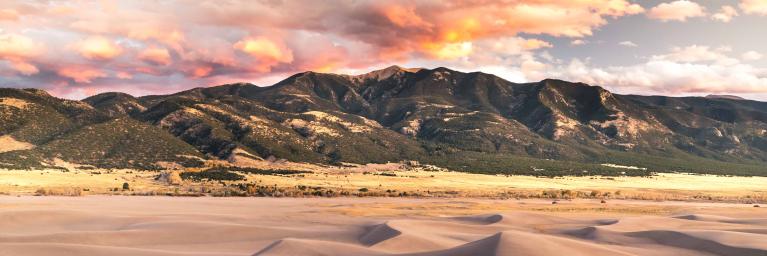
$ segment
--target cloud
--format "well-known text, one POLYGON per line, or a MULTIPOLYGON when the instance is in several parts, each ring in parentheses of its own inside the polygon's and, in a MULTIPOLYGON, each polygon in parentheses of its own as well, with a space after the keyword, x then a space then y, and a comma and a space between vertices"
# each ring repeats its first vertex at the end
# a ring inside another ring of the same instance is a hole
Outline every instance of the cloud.
POLYGON ((472 53, 473 47, 472 42, 466 41, 461 42, 449 43, 425 43, 423 47, 432 58, 441 59, 454 59, 467 56, 472 53))
POLYGON ((660 20, 664 22, 671 21, 685 21, 689 18, 706 16, 704 7, 694 2, 686 0, 678 0, 668 3, 662 3, 650 9, 650 10, 647 14, 648 18, 660 20))
POLYGON ((570 43, 570 44, 575 46, 579 45, 583 45, 587 43, 585 40, 577 39, 576 40, 572 40, 570 43))
POLYGON ((189 71, 192 77, 196 78, 200 78, 209 76, 212 72, 213 71, 213 67, 205 65, 201 66, 199 66, 191 68, 189 71))
POLYGON ((617 43, 622 46, 631 47, 637 47, 639 46, 635 43, 631 41, 624 41, 617 43))
POLYGON ((750 61, 754 61, 759 60, 763 58, 763 55, 758 52, 754 51, 750 51, 743 53, 741 56, 743 60, 750 61))
POLYGON ((531 72, 538 72, 545 63, 537 54, 541 49, 553 48, 557 38, 582 41, 613 20, 646 11, 639 5, 628 0, 505 0, 385 1, 329 0, 321 3, 314 1, 248 1, 244 0, 148 1, 115 0, 111 1, 5 1, 0 4, 0 20, 5 34, 0 37, 1 83, 17 87, 38 86, 64 93, 76 92, 81 93, 114 90, 141 93, 164 93, 194 86, 243 81, 263 81, 307 70, 334 72, 345 70, 364 70, 393 63, 428 62, 446 66, 484 66, 512 64, 531 72), (80 88, 86 84, 90 90, 68 90, 64 87, 80 88), (46 46, 65 46, 48 52, 46 46))
POLYGON ((4 34, 0 36, 0 60, 6 61, 10 64, 10 68, 20 74, 28 76, 39 73, 39 69, 28 60, 41 55, 45 50, 45 46, 41 43, 35 41, 28 37, 17 34, 4 34))
POLYGON ((282 41, 263 37, 257 37, 253 38, 245 38, 235 43, 233 48, 248 54, 254 58, 257 63, 255 66, 255 70, 259 72, 269 72, 272 67, 280 63, 291 63, 294 57, 292 50, 287 47, 282 41))
POLYGON ((10 21, 14 21, 19 19, 19 12, 13 9, 0 9, 0 21, 6 20, 10 21))
POLYGON ((764 16, 767 15, 767 1, 759 0, 742 0, 739 6, 746 14, 755 14, 764 16))
POLYGON ((480 40, 475 43, 474 48, 477 50, 465 60, 472 62, 486 64, 512 64, 504 61, 507 60, 517 60, 527 58, 521 56, 528 56, 533 54, 537 51, 546 48, 550 48, 554 46, 549 43, 539 39, 528 39, 520 37, 504 37, 506 38, 494 39, 480 40))
POLYGON ((5 59, 23 59, 35 57, 41 55, 45 49, 45 46, 41 43, 36 41, 29 37, 19 34, 2 34, 0 37, 0 58, 5 59))
POLYGON ((664 60, 668 61, 692 63, 695 62, 716 62, 720 64, 734 64, 738 62, 738 60, 725 55, 732 50, 728 47, 720 47, 713 50, 710 46, 692 45, 691 46, 681 47, 674 47, 668 54, 655 55, 651 56, 653 60, 664 60))
POLYGON ((58 74, 64 77, 70 78, 78 83, 91 83, 93 79, 107 77, 106 73, 100 70, 93 68, 82 66, 77 67, 73 66, 68 67, 64 67, 57 70, 58 74))
POLYGON ((115 75, 116 78, 123 79, 132 79, 133 77, 133 75, 127 72, 117 72, 115 75))
POLYGON ((602 69, 585 67, 582 63, 573 62, 569 68, 581 72, 572 72, 570 78, 576 80, 598 85, 603 85, 627 92, 646 94, 705 93, 762 93, 767 92, 767 79, 759 76, 763 71, 752 66, 739 64, 734 66, 725 66, 713 64, 705 64, 683 63, 660 60, 653 60, 643 64, 634 66, 619 66, 602 69))
POLYGON ((720 11, 712 15, 711 18, 715 20, 721 21, 726 23, 731 21, 734 17, 739 15, 737 11, 734 7, 727 5, 721 7, 720 11))
POLYGON ((74 48, 79 54, 85 58, 92 60, 109 60, 114 58, 120 55, 124 51, 121 47, 108 38, 100 36, 92 36, 85 39, 74 44, 74 48))
POLYGON ((160 47, 148 47, 139 53, 138 59, 143 61, 152 65, 166 66, 171 64, 172 60, 170 55, 167 49, 160 47))
POLYGON ((767 70, 736 61, 729 61, 721 62, 720 59, 734 59, 726 55, 726 51, 711 50, 709 46, 693 46, 674 48, 670 53, 657 55, 643 63, 624 66, 596 67, 587 61, 575 58, 565 65, 548 67, 548 73, 553 74, 565 79, 603 86, 620 93, 657 94, 688 94, 721 93, 743 94, 758 93, 767 93, 767 70))
POLYGON ((554 46, 550 43, 542 40, 536 39, 526 39, 524 45, 524 49, 528 50, 532 50, 544 48, 550 48, 554 46))
POLYGON ((21 61, 11 61, 10 64, 11 64, 11 68, 20 73, 20 74, 27 75, 27 76, 39 73, 39 69, 35 66, 29 63, 21 61))

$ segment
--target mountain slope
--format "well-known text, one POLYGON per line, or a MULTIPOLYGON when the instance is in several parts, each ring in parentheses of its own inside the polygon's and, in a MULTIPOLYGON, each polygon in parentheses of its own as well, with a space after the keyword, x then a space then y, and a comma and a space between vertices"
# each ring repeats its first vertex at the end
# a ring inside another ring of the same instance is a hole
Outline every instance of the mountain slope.
POLYGON ((6 142, 11 141, 24 146, 0 151, 0 165, 12 168, 24 168, 39 167, 52 164, 58 159, 75 163, 93 165, 106 168, 128 167, 146 169, 158 168, 155 163, 163 161, 183 163, 189 165, 200 164, 189 158, 202 156, 192 147, 160 129, 127 117, 112 119, 113 112, 101 111, 83 102, 59 99, 51 96, 43 91, 30 89, 0 89, 0 134, 6 142))
POLYGON ((70 160, 110 166, 127 165, 133 157, 146 168, 160 161, 183 161, 179 155, 228 160, 236 164, 273 157, 303 162, 324 163, 354 162, 362 163, 415 160, 466 171, 537 174, 644 173, 636 170, 601 166, 605 163, 642 167, 652 171, 681 171, 767 175, 767 103, 718 97, 678 97, 615 95, 601 87, 552 79, 531 83, 517 84, 482 72, 464 73, 445 68, 427 69, 409 69, 393 66, 385 69, 355 76, 310 72, 298 73, 268 88, 243 83, 193 89, 168 95, 136 97, 119 93, 100 94, 79 102, 56 99, 39 91, 7 89, 0 91, 3 122, 0 126, 0 135, 25 143, 32 143, 35 148, 1 153, 0 157, 35 151, 41 158, 61 156, 70 160), (154 157, 146 157, 131 146, 108 157, 93 152, 119 148, 116 144, 144 143, 148 137, 159 142, 146 145, 159 153, 154 157), (99 144, 74 143, 107 134, 125 135, 115 127, 129 127, 139 135, 99 144), (56 154, 57 150, 79 145, 84 150, 69 154, 56 154))
POLYGON ((132 96, 124 93, 108 92, 110 93, 104 93, 92 96, 82 100, 84 102, 112 117, 116 117, 126 115, 133 115, 141 112, 147 109, 139 100, 132 96))

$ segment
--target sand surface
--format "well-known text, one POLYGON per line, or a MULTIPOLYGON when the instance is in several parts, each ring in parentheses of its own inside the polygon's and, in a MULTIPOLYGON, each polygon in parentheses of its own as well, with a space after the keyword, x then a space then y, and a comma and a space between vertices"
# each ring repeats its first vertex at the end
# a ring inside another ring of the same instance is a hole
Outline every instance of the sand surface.
POLYGON ((0 255, 587 255, 767 255, 767 208, 743 204, 630 201, 613 200, 604 204, 594 200, 561 201, 556 204, 543 200, 364 198, 210 198, 93 196, 79 197, 62 197, 0 196, 0 255))

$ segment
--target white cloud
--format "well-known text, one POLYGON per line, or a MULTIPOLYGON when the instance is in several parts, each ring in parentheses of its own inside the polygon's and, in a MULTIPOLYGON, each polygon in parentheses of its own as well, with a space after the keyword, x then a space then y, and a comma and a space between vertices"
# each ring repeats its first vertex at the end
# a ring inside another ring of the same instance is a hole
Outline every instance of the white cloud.
POLYGON ((763 55, 758 52, 754 51, 750 51, 743 53, 742 56, 741 56, 743 60, 750 61, 754 61, 759 60, 763 58, 763 55))
POLYGON ((594 85, 604 86, 619 93, 658 94, 664 94, 729 93, 734 94, 767 93, 767 69, 760 68, 734 60, 721 50, 712 50, 706 46, 690 46, 673 49, 670 53, 654 56, 645 62, 633 65, 602 67, 592 65, 588 60, 574 59, 565 65, 551 66, 547 73, 566 80, 583 82, 594 85))
POLYGON ((692 45, 685 47, 675 47, 671 49, 671 52, 660 55, 653 55, 650 59, 655 60, 671 61, 683 63, 706 62, 714 62, 723 65, 730 65, 737 64, 739 60, 727 56, 726 53, 731 52, 731 48, 727 46, 720 47, 712 50, 709 46, 692 45))
POLYGON ((767 92, 767 78, 760 77, 758 73, 765 72, 750 65, 739 64, 732 66, 726 66, 714 64, 699 64, 657 60, 653 60, 636 66, 614 67, 608 68, 606 73, 595 70, 598 75, 593 77, 602 80, 592 81, 596 84, 624 87, 635 92, 667 94, 672 93, 742 93, 767 92))
POLYGON ((720 11, 712 15, 711 18, 715 20, 721 21, 726 23, 731 21, 735 16, 739 16, 739 15, 737 11, 734 7, 727 5, 721 7, 720 11))
POLYGON ((669 3, 662 3, 652 8, 647 14, 648 18, 664 21, 686 21, 688 18, 705 16, 705 7, 693 2, 686 0, 679 0, 669 3))
POLYGON ((631 47, 637 47, 639 46, 635 43, 631 41, 624 41, 617 43, 622 46, 631 47))

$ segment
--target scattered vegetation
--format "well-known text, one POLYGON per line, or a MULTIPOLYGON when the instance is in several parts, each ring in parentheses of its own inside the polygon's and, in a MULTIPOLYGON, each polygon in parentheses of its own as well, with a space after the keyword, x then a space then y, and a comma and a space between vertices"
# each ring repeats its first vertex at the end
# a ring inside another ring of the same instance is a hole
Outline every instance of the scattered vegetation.
POLYGON ((244 180, 245 176, 232 172, 228 171, 218 170, 207 170, 199 172, 184 172, 180 174, 181 178, 185 180, 202 181, 235 181, 244 180))
POLYGON ((75 188, 41 188, 36 190, 34 194, 34 195, 39 196, 82 196, 84 191, 82 190, 84 189, 77 187, 73 187, 75 188))
POLYGON ((301 170, 279 169, 263 169, 247 167, 214 167, 207 170, 208 171, 222 171, 237 172, 254 174, 261 175, 287 175, 306 174, 313 173, 310 171, 301 170))

